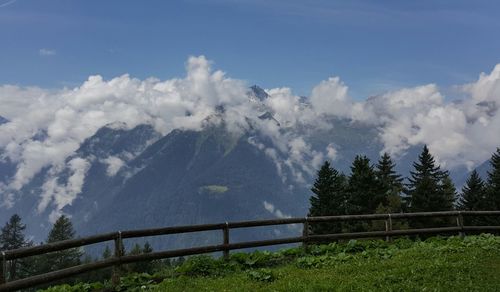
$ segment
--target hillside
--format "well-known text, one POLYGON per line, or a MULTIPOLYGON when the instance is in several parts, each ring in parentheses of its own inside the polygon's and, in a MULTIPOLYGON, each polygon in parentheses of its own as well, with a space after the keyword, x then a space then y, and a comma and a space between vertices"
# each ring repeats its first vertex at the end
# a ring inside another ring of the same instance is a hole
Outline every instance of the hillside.
MULTIPOLYGON (((122 278, 115 291, 204 291, 389 291, 497 291, 500 286, 500 237, 488 235, 467 236, 464 240, 458 237, 442 238, 430 238, 423 242, 400 239, 389 244, 383 241, 358 241, 352 240, 346 243, 312 246, 307 254, 299 248, 283 250, 277 253, 257 252, 250 254, 234 253, 228 262, 211 258, 206 256, 192 257, 183 264, 175 268, 162 269, 153 275, 143 274, 128 275, 122 278)), ((80 284, 73 286, 66 285, 49 288, 44 292, 74 291, 108 291, 112 286, 108 283, 80 284)))

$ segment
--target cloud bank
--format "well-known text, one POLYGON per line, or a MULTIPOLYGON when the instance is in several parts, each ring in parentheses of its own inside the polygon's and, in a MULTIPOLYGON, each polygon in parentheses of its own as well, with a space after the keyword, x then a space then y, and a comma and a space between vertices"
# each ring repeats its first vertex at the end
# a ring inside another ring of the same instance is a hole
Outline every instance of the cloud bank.
MULTIPOLYGON (((486 160, 496 147, 500 145, 500 116, 497 109, 500 104, 500 63, 488 74, 483 72, 475 82, 456 87, 463 99, 446 98, 434 83, 397 90, 356 102, 349 95, 348 86, 337 76, 322 81, 312 89, 309 98, 300 98, 289 88, 266 89, 266 99, 250 98, 248 86, 244 81, 227 77, 224 72, 212 69, 212 63, 203 56, 188 58, 185 77, 162 80, 154 78, 141 80, 124 75, 106 81, 99 75, 89 77, 81 86, 57 90, 9 85, 0 86, 0 116, 6 117, 10 122, 0 125, 0 161, 11 161, 17 165, 16 173, 12 178, 0 185, 4 206, 13 206, 17 193, 42 169, 51 168, 44 184, 38 210, 42 213, 51 203, 58 210, 70 203, 80 192, 90 161, 70 159, 81 143, 105 125, 116 122, 124 123, 130 128, 143 124, 150 124, 163 135, 175 129, 200 130, 208 120, 217 122, 224 119, 230 131, 241 132, 253 127, 272 141, 272 146, 250 139, 251 143, 263 151, 274 160, 279 173, 290 172, 296 182, 305 183, 304 175, 312 175, 325 159, 336 159, 337 152, 332 143, 324 149, 313 149, 307 139, 298 134, 297 128, 330 129, 327 117, 343 118, 377 128, 384 150, 394 155, 401 155, 412 146, 426 143, 441 163, 450 168, 465 165, 470 168, 486 160), (57 183, 58 172, 65 168, 70 170, 70 178, 64 186, 57 183)), ((108 176, 114 176, 124 164, 119 158, 110 157, 106 160, 108 176)))

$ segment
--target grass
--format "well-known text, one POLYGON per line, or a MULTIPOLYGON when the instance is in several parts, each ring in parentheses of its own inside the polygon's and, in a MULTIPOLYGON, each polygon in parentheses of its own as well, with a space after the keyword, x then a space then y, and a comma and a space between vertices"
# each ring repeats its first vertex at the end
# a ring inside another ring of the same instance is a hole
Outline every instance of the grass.
MULTIPOLYGON (((453 237, 447 239, 434 238, 421 242, 414 242, 407 240, 398 240, 391 244, 380 241, 352 241, 342 244, 333 243, 328 245, 312 246, 307 254, 298 248, 285 250, 276 253, 258 252, 247 254, 234 254, 229 261, 215 259, 205 256, 193 257, 174 270, 164 270, 153 276, 142 274, 131 275, 122 278, 121 286, 113 288, 119 291, 500 291, 500 237, 482 235, 463 238, 453 237), (158 276, 164 280, 157 282, 158 276)), ((84 290, 81 285, 49 288, 46 292, 73 291, 112 291, 108 283, 84 290)))

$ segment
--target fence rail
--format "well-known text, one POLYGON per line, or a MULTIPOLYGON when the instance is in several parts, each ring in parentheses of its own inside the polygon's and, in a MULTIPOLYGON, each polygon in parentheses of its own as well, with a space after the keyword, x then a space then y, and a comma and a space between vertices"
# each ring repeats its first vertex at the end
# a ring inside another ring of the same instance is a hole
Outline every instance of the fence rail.
POLYGON ((0 255, 0 291, 11 291, 35 286, 66 278, 87 272, 112 266, 116 267, 123 264, 160 259, 208 253, 217 252, 223 252, 223 257, 228 258, 230 250, 296 243, 301 243, 305 245, 312 243, 344 239, 367 238, 374 238, 381 237, 389 240, 394 236, 422 235, 433 234, 451 234, 455 233, 464 236, 466 232, 500 232, 500 226, 464 226, 463 216, 500 216, 500 211, 446 211, 444 212, 431 212, 357 215, 311 217, 219 223, 215 224, 194 225, 123 231, 108 233, 13 250, 2 251, 0 255), (31 256, 43 255, 47 253, 109 241, 114 241, 115 249, 114 257, 96 262, 80 265, 8 282, 6 272, 7 262, 31 256), (173 250, 161 251, 136 255, 122 255, 123 240, 132 238, 196 232, 222 230, 222 244, 173 250), (303 236, 276 239, 260 240, 246 242, 230 243, 230 230, 234 229, 289 224, 303 224, 303 236), (374 231, 328 234, 310 234, 309 230, 311 225, 322 222, 341 222, 355 220, 385 220, 385 231, 374 231), (438 217, 456 217, 457 226, 451 227, 427 228, 416 229, 396 230, 392 229, 394 219, 426 218, 435 218, 438 217))

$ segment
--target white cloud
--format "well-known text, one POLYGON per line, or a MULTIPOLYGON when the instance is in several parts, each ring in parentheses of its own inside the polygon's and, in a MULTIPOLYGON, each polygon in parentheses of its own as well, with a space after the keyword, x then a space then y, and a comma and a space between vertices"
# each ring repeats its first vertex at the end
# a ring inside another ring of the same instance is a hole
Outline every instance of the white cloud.
POLYGON ((394 155, 402 154, 411 146, 422 144, 427 144, 432 152, 444 166, 451 168, 461 165, 471 168, 487 159, 500 143, 498 136, 500 132, 500 118, 498 114, 498 106, 500 102, 500 65, 497 65, 490 74, 482 73, 477 81, 460 87, 465 96, 463 100, 456 102, 447 102, 436 85, 432 84, 403 89, 371 98, 362 104, 362 114, 358 119, 378 126, 380 130, 380 137, 385 146, 384 150, 394 155))
POLYGON ((106 172, 108 176, 112 177, 115 176, 118 171, 124 166, 125 162, 119 158, 115 156, 110 156, 105 159, 102 161, 108 165, 107 170, 106 172))
POLYGON ((52 172, 52 176, 46 181, 42 187, 43 192, 39 203, 37 209, 39 213, 44 212, 51 202, 54 206, 54 210, 59 214, 63 207, 71 204, 76 197, 81 192, 85 177, 90 165, 90 164, 87 160, 80 158, 74 158, 68 162, 68 166, 70 174, 65 184, 60 184, 58 176, 59 172, 56 170, 52 172))
POLYGON ((56 51, 52 49, 43 48, 39 50, 39 55, 42 56, 52 56, 56 55, 56 51))
MULTIPOLYGON (((248 86, 243 81, 227 77, 224 72, 212 70, 210 61, 201 56, 189 58, 186 64, 186 76, 162 81, 154 78, 141 80, 124 75, 106 81, 99 75, 91 76, 79 87, 55 90, 7 85, 0 86, 0 114, 12 121, 0 126, 0 150, 18 165, 15 176, 3 186, 3 204, 16 202, 12 191, 19 190, 44 168, 51 167, 51 172, 45 183, 40 205, 42 210, 53 202, 59 209, 77 196, 88 162, 68 160, 82 142, 106 124, 119 122, 131 128, 144 123, 153 125, 158 132, 164 135, 177 128, 199 130, 207 121, 218 122, 223 118, 231 131, 236 132, 251 128, 270 141, 265 142, 254 139, 249 141, 273 160, 284 183, 288 174, 296 181, 304 183, 317 169, 325 159, 336 160, 337 152, 333 143, 322 149, 314 148, 301 130, 332 129, 327 117, 342 117, 369 124, 378 128, 385 150, 395 155, 404 153, 410 146, 426 143, 440 161, 451 167, 462 165, 472 166, 484 161, 499 144, 500 120, 498 109, 500 102, 500 64, 489 74, 482 73, 477 81, 460 87, 465 97, 462 102, 448 103, 435 84, 429 84, 390 92, 361 101, 353 101, 349 96, 348 87, 337 77, 327 79, 314 87, 308 100, 295 95, 290 88, 267 89, 268 98, 261 102, 247 97, 248 86), (66 168, 71 169, 73 180, 61 186, 55 177, 66 168), (272 113, 274 119, 258 119, 266 112, 272 113)), ((108 175, 115 175, 123 164, 122 157, 107 157, 108 175)))
POLYGON ((490 101, 496 102, 498 104, 499 100, 500 88, 500 64, 497 64, 494 68, 490 74, 482 73, 480 74, 479 78, 476 82, 469 84, 463 86, 463 90, 469 94, 475 102, 490 101))
POLYGON ((273 213, 274 213, 275 207, 274 209, 274 205, 266 201, 263 202, 264 207, 268 212, 273 213))
POLYGON ((334 145, 330 143, 331 144, 327 145, 326 152, 327 152, 326 156, 331 160, 335 160, 337 157, 337 151, 334 146, 334 145))
POLYGON ((266 201, 263 201, 263 205, 266 210, 267 211, 276 217, 281 219, 286 218, 291 218, 291 216, 287 214, 285 214, 280 210, 276 208, 275 207, 273 204, 266 201))
POLYGON ((351 115, 352 103, 347 94, 348 92, 348 87, 341 81, 339 77, 333 77, 321 82, 313 88, 310 98, 311 104, 316 112, 322 114, 327 114, 342 117, 350 117, 351 115))
POLYGON ((19 0, 11 0, 0 4, 0 8, 8 6, 12 4, 13 4, 19 0))
POLYGON ((13 193, 8 191, 5 191, 5 186, 3 186, 0 184, 1 197, 0 203, 0 207, 4 207, 7 209, 9 209, 13 207, 15 202, 14 203, 15 198, 13 193))

